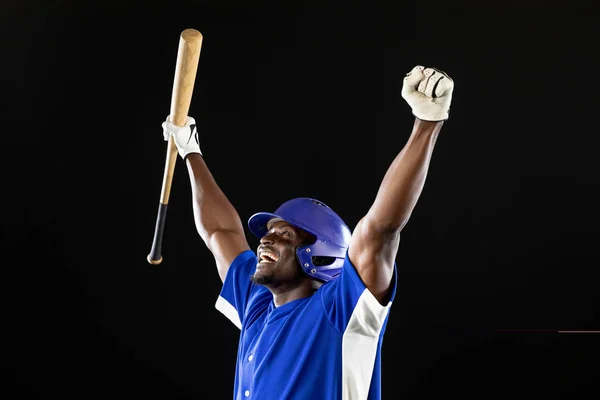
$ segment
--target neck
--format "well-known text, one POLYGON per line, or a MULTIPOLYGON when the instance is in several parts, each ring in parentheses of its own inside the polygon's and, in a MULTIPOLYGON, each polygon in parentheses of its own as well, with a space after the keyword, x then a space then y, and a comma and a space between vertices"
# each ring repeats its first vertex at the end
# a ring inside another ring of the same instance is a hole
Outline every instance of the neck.
POLYGON ((275 306, 278 307, 289 302, 299 299, 309 297, 313 295, 315 291, 311 282, 310 277, 308 280, 304 280, 300 285, 282 290, 281 289, 269 288, 273 294, 273 298, 275 306))

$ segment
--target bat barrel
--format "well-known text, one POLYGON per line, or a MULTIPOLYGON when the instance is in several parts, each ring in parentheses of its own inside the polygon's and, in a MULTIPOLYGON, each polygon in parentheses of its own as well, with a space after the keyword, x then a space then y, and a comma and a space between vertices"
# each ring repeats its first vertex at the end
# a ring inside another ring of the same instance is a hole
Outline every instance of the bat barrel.
POLYGON ((200 46, 203 38, 202 34, 197 30, 192 28, 189 28, 184 30, 181 34, 181 40, 187 43, 190 43, 197 47, 200 46))
POLYGON ((170 115, 171 122, 178 126, 184 126, 187 118, 193 92, 195 80, 197 72, 203 37, 201 33, 194 29, 186 29, 181 33, 180 37, 173 88, 172 93, 170 115))

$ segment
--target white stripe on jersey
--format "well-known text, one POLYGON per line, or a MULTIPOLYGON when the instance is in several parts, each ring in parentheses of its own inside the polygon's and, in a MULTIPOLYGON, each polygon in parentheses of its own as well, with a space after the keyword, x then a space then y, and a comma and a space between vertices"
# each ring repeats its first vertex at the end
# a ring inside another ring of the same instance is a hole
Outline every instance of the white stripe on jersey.
POLYGON ((365 289, 358 300, 343 336, 342 343, 342 400, 350 400, 367 399, 370 386, 381 329, 392 303, 382 306, 369 290, 365 289))
POLYGON ((215 304, 215 308, 219 311, 225 316, 237 327, 241 330, 241 321, 237 311, 234 306, 229 303, 225 298, 219 296, 215 304))

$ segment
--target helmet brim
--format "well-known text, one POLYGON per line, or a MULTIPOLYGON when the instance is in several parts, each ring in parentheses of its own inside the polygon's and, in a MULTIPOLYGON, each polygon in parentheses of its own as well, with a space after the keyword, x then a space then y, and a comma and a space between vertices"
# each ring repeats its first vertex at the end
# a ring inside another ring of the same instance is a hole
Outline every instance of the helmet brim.
POLYGON ((248 226, 250 230, 253 234, 259 238, 264 237, 268 231, 267 225, 270 220, 274 218, 279 218, 284 219, 280 216, 272 213, 263 212, 259 212, 251 216, 248 221, 248 226))

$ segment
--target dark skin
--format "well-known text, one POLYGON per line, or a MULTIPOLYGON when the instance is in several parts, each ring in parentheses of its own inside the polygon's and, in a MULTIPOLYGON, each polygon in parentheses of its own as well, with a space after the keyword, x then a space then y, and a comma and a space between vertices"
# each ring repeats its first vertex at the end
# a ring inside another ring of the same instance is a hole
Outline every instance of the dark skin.
POLYGON ((268 233, 261 239, 257 251, 259 258, 264 254, 270 255, 259 263, 252 278, 254 282, 261 283, 273 293, 275 307, 299 298, 307 297, 313 294, 312 279, 304 273, 296 258, 296 248, 301 245, 314 242, 315 237, 308 233, 285 222, 281 221, 273 224, 268 233), (272 257, 276 260, 271 261, 272 257))
MULTIPOLYGON (((353 230, 348 252, 350 260, 367 288, 381 304, 387 304, 395 259, 398 251, 401 231, 407 223, 422 192, 437 138, 443 125, 443 121, 432 122, 415 119, 411 134, 405 145, 392 162, 384 176, 372 205, 353 230)), ((194 215, 197 231, 214 257, 222 282, 231 263, 237 255, 250 248, 244 230, 242 221, 236 210, 217 184, 202 156, 196 153, 187 156, 186 161, 192 189, 194 215)), ((314 291, 311 279, 300 275, 301 271, 291 247, 305 239, 300 231, 280 221, 262 240, 279 252, 279 258, 274 267, 276 282, 266 285, 273 294, 276 305, 312 295, 314 291), (293 241, 284 240, 278 230, 291 229, 296 235, 293 241)))

